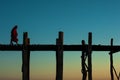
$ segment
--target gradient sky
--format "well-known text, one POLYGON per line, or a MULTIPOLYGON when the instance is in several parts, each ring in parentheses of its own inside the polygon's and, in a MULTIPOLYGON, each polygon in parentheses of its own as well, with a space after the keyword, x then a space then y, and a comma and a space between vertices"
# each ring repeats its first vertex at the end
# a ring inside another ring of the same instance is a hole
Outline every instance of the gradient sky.
MULTIPOLYGON (((120 1, 118 0, 0 0, 0 36, 1 36, 0 40, 0 44, 9 44, 10 42, 10 32, 14 25, 18 24, 18 32, 19 44, 22 44, 23 38, 23 32, 28 32, 31 44, 55 44, 56 39, 58 36, 58 32, 63 30, 64 34, 64 44, 81 44, 81 40, 88 40, 88 32, 92 32, 93 34, 93 44, 100 44, 109 45, 110 43, 110 39, 114 37, 114 44, 119 46, 120 42, 120 1)), ((31 52, 30 73, 31 80, 55 80, 55 68, 56 63, 55 59, 55 52, 44 52, 34 51, 36 52, 31 52)), ((22 62, 21 52, 11 51, 12 52, 6 51, 0 51, 0 80, 20 80, 22 79, 21 70, 21 60, 22 62)), ((81 57, 81 52, 64 52, 64 80, 81 80, 82 75, 81 74, 81 62, 80 55, 81 57)), ((93 65, 93 80, 109 80, 110 78, 109 67, 109 57, 108 52, 93 52, 93 61, 92 59, 93 65)), ((120 53, 114 54, 114 64, 117 71, 118 73, 120 70, 120 62, 119 64, 120 58, 119 60, 120 54, 118 54, 120 53)))

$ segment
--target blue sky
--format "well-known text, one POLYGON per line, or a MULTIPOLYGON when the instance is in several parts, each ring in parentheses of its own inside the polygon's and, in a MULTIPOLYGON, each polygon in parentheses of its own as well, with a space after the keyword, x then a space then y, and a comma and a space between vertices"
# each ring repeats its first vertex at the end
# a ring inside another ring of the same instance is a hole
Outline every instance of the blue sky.
POLYGON ((99 36, 101 38, 108 37, 107 39, 111 37, 119 36, 119 21, 120 17, 119 12, 120 14, 119 7, 119 1, 101 0, 84 1, 80 0, 74 0, 76 1, 70 0, 45 0, 39 0, 31 1, 33 0, 27 1, 17 1, 19 0, 5 1, 1 0, 0 5, 1 3, 0 7, 1 15, 0 14, 1 20, 0 18, 2 28, 0 32, 4 32, 0 34, 5 34, 1 41, 4 41, 4 43, 9 43, 9 34, 12 27, 16 24, 18 25, 19 29, 18 28, 19 36, 19 43, 22 43, 22 35, 25 31, 29 32, 30 37, 32 37, 31 39, 31 43, 45 43, 48 41, 52 42, 50 43, 55 43, 54 40, 56 37, 58 33, 56 32, 60 31, 64 31, 65 35, 65 43, 69 43, 70 40, 72 43, 76 43, 85 37, 86 37, 88 32, 93 32, 93 35, 95 35, 95 38, 99 38, 96 36, 99 36), (71 35, 75 35, 71 40, 71 35), (50 36, 51 36, 51 38, 47 37, 50 36), (43 35, 44 33, 44 37, 43 35))
MULTIPOLYGON (((0 44, 9 44, 10 42, 10 32, 13 26, 17 24, 18 26, 18 32, 19 44, 22 44, 23 32, 28 32, 31 44, 53 44, 57 43, 55 41, 58 36, 58 31, 63 31, 64 33, 64 44, 81 44, 81 40, 85 39, 87 43, 88 33, 88 32, 92 32, 93 34, 93 44, 104 44, 109 45, 110 43, 110 39, 114 37, 114 44, 119 46, 120 42, 120 33, 119 29, 120 23, 120 1, 118 0, 65 0, 0 0, 0 27, 1 25, 0 34, 1 38, 0 39, 0 44)), ((55 56, 54 52, 32 52, 31 57, 31 71, 34 71, 31 74, 33 80, 36 76, 35 75, 41 76, 46 75, 52 75, 52 79, 53 77, 54 79, 55 69, 55 56), (48 74, 44 72, 47 72, 47 70, 43 68, 48 65, 50 70, 48 74), (44 70, 42 75, 39 70, 36 69, 44 70), (44 64, 43 66, 39 65, 39 63, 44 64), (39 73, 35 74, 37 70, 38 72, 39 73), (51 61, 50 63, 48 62, 51 61)), ((9 64, 11 62, 14 62, 10 66, 14 68, 15 70, 15 71, 11 76, 16 73, 19 77, 18 80, 21 79, 21 74, 19 70, 21 67, 21 54, 15 54, 18 52, 5 52, 1 51, 0 60, 3 68, 0 69, 0 72, 2 69, 3 71, 1 74, 6 72, 4 71, 6 68, 9 70, 7 72, 12 69, 7 67, 9 64), (18 68, 15 68, 15 64, 14 63, 17 63, 18 68), (7 62, 9 58, 10 62, 7 62)), ((64 73, 65 79, 68 79, 67 75, 71 75, 73 74, 68 74, 70 68, 73 72, 75 74, 79 73, 80 67, 80 52, 64 52, 66 53, 64 56, 65 63, 64 67, 65 71, 64 73), (73 63, 76 66, 72 66, 73 63), (72 53, 77 53, 75 54, 72 53)), ((94 52, 93 57, 94 66, 93 67, 99 64, 99 65, 103 65, 107 66, 108 69, 109 65, 109 55, 104 53, 109 53, 107 52, 94 52), (104 54, 94 54, 96 53, 102 53, 104 54), (105 61, 106 59, 106 63, 102 63, 105 61), (103 58, 103 60, 100 59, 103 58)), ((119 70, 119 65, 117 61, 117 60, 120 56, 115 54, 115 58, 117 70, 119 70)), ((73 79, 79 79, 81 78, 77 76, 73 76, 73 79)), ((0 79, 4 79, 5 80, 4 75, 0 75, 0 79)), ((102 66, 99 69, 99 71, 103 69, 102 66)), ((109 68, 107 71, 106 69, 107 75, 109 72, 109 68)), ((51 78, 51 77, 47 76, 48 80, 51 78)), ((45 77, 41 78, 37 78, 43 80, 44 78, 45 77)), ((93 69, 97 70, 97 67, 93 69)), ((108 75, 107 79, 110 76, 108 75)), ((93 73, 95 74, 95 70, 93 73)), ((100 80, 98 76, 97 79, 99 79, 100 80)), ((13 80, 12 77, 10 78, 13 80)), ((102 78, 106 79, 105 77, 102 78)), ((81 72, 80 75, 81 77, 81 72)))

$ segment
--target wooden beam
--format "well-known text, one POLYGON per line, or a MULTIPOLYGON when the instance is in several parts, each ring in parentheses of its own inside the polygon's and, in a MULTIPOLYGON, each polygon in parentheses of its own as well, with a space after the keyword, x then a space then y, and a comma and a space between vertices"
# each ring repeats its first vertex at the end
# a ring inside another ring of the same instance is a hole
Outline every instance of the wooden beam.
POLYGON ((22 80, 30 80, 29 77, 29 72, 30 74, 29 70, 30 56, 30 52, 27 45, 31 44, 30 43, 30 39, 28 37, 28 33, 26 31, 23 35, 23 44, 22 57, 22 80))
POLYGON ((89 33, 88 38, 88 80, 92 80, 92 33, 89 33))
MULTIPOLYGON (((113 50, 111 50, 109 54, 110 54, 110 70, 111 80, 114 80, 113 67, 113 50)), ((111 39, 111 47, 113 47, 113 39, 111 39)))
MULTIPOLYGON (((81 59, 82 71, 81 69, 82 73, 83 76, 82 77, 82 80, 86 80, 87 76, 86 63, 85 64, 86 56, 86 50, 83 50, 82 53, 81 59)), ((85 44, 85 41, 83 39, 82 41, 82 45, 84 48, 85 44)))
POLYGON ((59 32, 59 37, 60 38, 56 39, 56 45, 58 46, 56 52, 56 80, 63 80, 63 32, 59 32))
MULTIPOLYGON (((57 45, 51 44, 36 44, 38 45, 34 44, 30 44, 32 45, 28 45, 28 49, 31 51, 56 51, 57 47, 57 45)), ((109 51, 114 50, 112 51, 119 52, 120 50, 120 45, 114 45, 112 48, 111 45, 92 45, 92 51, 109 51)), ((22 44, 16 45, 10 45, 4 44, 0 44, 0 51, 22 51, 23 49, 23 45, 22 44)), ((83 47, 82 45, 63 45, 63 50, 66 51, 82 51, 87 49, 88 45, 86 44, 87 45, 83 47)))

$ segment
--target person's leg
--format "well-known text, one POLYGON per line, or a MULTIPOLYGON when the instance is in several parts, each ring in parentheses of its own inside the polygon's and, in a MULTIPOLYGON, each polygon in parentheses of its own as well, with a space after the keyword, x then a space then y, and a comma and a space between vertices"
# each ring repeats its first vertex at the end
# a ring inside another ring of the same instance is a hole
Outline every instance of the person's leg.
POLYGON ((17 46, 18 45, 18 41, 16 41, 17 46))
POLYGON ((12 38, 10 41, 10 45, 13 45, 12 38))
POLYGON ((16 37, 15 41, 18 46, 18 39, 16 37))

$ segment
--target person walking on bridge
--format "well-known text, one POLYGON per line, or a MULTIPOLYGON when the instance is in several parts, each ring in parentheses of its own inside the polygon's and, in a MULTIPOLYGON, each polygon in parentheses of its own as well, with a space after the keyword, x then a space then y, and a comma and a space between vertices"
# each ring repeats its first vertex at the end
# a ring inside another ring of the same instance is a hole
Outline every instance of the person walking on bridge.
POLYGON ((14 41, 16 44, 18 44, 18 40, 17 36, 18 36, 17 30, 18 26, 16 24, 11 31, 11 39, 10 43, 12 46, 14 41))

